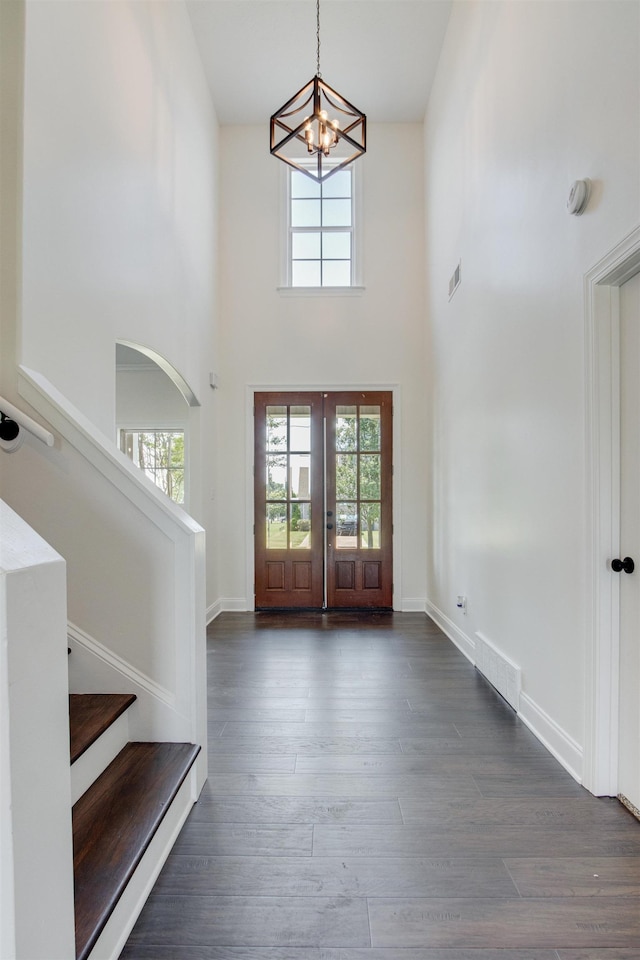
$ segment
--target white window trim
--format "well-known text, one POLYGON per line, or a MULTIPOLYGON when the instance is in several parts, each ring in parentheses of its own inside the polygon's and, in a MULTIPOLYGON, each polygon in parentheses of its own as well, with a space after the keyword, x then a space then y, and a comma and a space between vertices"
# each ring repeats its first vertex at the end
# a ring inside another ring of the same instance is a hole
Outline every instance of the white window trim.
POLYGON ((362 229, 361 225, 362 199, 362 179, 356 165, 352 167, 352 228, 351 285, 336 287, 311 287, 291 286, 291 267, 290 176, 292 168, 284 164, 281 173, 281 228, 280 232, 281 242, 280 247, 281 257, 280 284, 277 288, 279 295, 287 297, 350 297, 362 295, 366 289, 362 282, 362 229))

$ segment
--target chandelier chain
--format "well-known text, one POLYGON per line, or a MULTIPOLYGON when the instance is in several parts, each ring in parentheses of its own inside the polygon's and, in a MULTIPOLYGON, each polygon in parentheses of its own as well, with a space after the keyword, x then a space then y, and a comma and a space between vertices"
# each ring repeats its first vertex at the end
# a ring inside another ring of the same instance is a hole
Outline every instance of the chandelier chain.
POLYGON ((316 74, 319 78, 321 77, 320 66, 320 0, 316 0, 316 8, 317 30, 317 67, 316 74))

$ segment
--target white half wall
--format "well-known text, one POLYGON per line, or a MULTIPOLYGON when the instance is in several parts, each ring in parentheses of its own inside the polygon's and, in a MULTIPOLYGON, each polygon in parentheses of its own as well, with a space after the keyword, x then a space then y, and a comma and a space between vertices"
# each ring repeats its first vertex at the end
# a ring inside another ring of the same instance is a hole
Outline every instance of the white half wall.
POLYGON ((73 877, 66 623, 66 570, 64 560, 0 500, 0 727, 0 884, 1 956, 7 960, 67 960, 75 954, 74 932, 73 877))

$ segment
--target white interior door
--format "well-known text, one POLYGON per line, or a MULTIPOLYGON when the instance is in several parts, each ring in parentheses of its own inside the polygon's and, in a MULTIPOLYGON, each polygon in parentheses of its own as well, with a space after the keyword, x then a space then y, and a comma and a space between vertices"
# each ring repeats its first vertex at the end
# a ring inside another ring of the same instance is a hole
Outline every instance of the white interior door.
POLYGON ((620 352, 621 356, 621 504, 620 559, 631 558, 635 561, 635 570, 630 573, 620 569, 620 678, 619 733, 619 764, 618 793, 640 812, 640 274, 636 274, 620 288, 621 308, 620 352))

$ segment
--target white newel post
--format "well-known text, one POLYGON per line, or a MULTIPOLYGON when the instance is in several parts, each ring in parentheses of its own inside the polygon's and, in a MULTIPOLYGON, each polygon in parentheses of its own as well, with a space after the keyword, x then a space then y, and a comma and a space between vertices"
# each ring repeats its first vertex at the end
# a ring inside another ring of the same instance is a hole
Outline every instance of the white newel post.
POLYGON ((73 870, 69 752, 66 582, 66 562, 14 512, 0 500, 0 954, 3 960, 69 960, 75 957, 73 899, 73 870))

